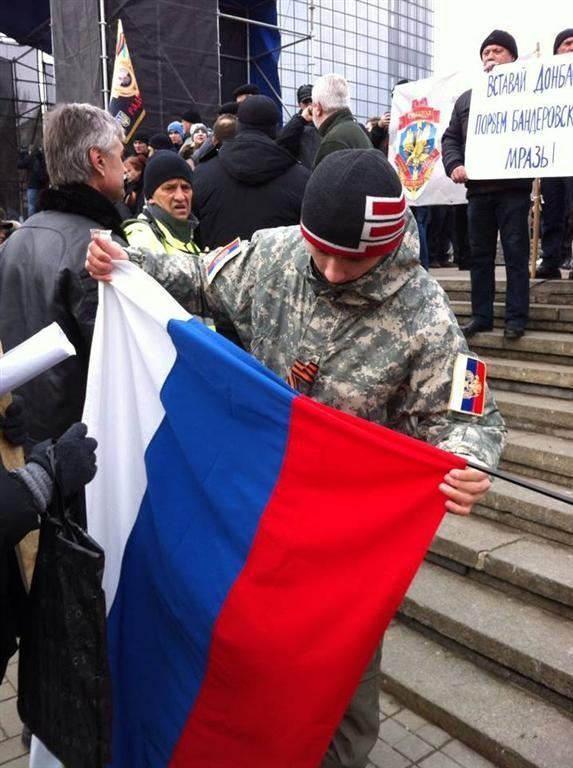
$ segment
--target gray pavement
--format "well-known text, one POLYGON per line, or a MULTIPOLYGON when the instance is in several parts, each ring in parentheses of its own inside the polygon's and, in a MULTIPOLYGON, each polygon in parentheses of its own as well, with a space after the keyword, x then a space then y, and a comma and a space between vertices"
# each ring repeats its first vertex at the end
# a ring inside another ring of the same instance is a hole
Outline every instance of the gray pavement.
MULTIPOLYGON (((381 721, 378 741, 371 754, 369 768, 495 768, 494 765, 445 732, 401 705, 394 697, 383 692, 380 697, 381 721)), ((17 678, 17 661, 15 657, 8 666, 7 674, 0 687, 0 765, 4 768, 28 768, 28 751, 22 745, 20 737, 22 725, 17 713, 16 704, 17 678)))

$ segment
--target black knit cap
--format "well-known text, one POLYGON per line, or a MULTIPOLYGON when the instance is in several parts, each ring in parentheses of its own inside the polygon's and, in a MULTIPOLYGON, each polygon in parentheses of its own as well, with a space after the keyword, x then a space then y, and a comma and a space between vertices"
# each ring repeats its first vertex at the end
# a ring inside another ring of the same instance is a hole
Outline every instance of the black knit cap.
POLYGON ((480 59, 483 51, 488 45, 498 45, 504 48, 510 52, 514 59, 518 59, 518 50, 515 38, 507 32, 502 30, 493 30, 483 41, 480 48, 480 59))
POLYGON ((554 42, 553 49, 553 53, 557 54, 559 46, 568 38, 573 37, 573 29, 569 28, 561 31, 556 37, 554 42))
POLYGON ((193 124, 202 122, 201 116, 199 110, 193 107, 184 112, 181 116, 181 119, 193 124))
POLYGON ((304 84, 299 87, 297 91, 297 102, 302 102, 307 100, 312 99, 312 84, 304 84))
POLYGON ((400 180, 396 172, 382 153, 374 149, 352 149, 333 152, 322 160, 309 179, 304 193, 301 218, 301 232, 306 239, 324 253, 359 258, 388 255, 401 244, 405 228, 406 201, 400 180))
POLYGON ((159 151, 154 154, 145 167, 143 183, 145 197, 150 200, 156 189, 163 183, 172 179, 182 179, 192 184, 192 170, 188 163, 181 157, 177 154, 171 151, 159 151))
POLYGON ((146 132, 142 131, 139 131, 134 134, 132 141, 138 141, 143 142, 147 144, 149 144, 149 136, 146 132))
POLYGON ((226 102, 221 105, 218 110, 219 115, 225 114, 229 114, 236 115, 238 111, 239 105, 235 100, 230 102, 226 102))
POLYGON ((235 99, 239 96, 244 95, 260 95, 260 88, 255 84, 250 83, 246 83, 238 87, 233 90, 232 95, 233 99, 235 99))
POLYGON ((279 120, 279 111, 274 101, 268 97, 263 95, 254 95, 240 103, 237 114, 239 123, 239 129, 255 129, 263 132, 272 138, 276 137, 276 131, 279 120))
POLYGON ((149 141, 149 145, 155 150, 170 150, 173 145, 169 138, 166 134, 162 133, 157 133, 152 135, 149 141))

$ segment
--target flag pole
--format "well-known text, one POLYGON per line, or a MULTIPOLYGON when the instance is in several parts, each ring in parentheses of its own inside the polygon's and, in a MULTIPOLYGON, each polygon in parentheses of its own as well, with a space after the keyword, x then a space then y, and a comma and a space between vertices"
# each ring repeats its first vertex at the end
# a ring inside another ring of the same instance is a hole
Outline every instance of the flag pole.
MULTIPOLYGON (((533 182, 531 198, 533 205, 532 236, 530 259, 530 274, 531 280, 535 278, 539 247, 540 218, 542 201, 541 194, 541 181, 538 176, 533 182)), ((535 55, 540 58, 540 42, 536 43, 535 55)))
POLYGON ((525 479, 505 472, 500 470, 495 470, 476 463, 467 462, 467 466, 488 474, 496 478, 507 481, 513 484, 538 493, 558 501, 564 502, 573 506, 573 495, 566 495, 560 492, 549 489, 531 482, 525 479))

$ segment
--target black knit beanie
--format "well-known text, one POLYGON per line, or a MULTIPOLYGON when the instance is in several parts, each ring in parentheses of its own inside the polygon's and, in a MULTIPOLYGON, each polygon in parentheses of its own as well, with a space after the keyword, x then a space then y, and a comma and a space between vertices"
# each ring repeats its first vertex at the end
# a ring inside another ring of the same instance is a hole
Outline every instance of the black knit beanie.
POLYGON ((559 46, 568 38, 573 37, 573 28, 563 30, 556 36, 553 47, 553 53, 557 54, 559 46))
POLYGON ((504 48, 510 52, 515 60, 518 58, 518 50, 515 38, 510 34, 502 30, 493 30, 483 41, 480 48, 480 59, 483 51, 488 45, 498 45, 504 48))
POLYGON ((239 124, 238 129, 255 129, 263 132, 272 138, 275 138, 279 119, 279 114, 278 109, 274 101, 268 97, 263 95, 253 95, 239 104, 237 115, 239 124))
POLYGON ((400 180, 396 172, 382 153, 373 149, 351 149, 333 152, 322 160, 311 176, 306 186, 302 204, 301 227, 303 236, 321 251, 336 255, 359 258, 388 255, 401 244, 405 227, 406 201, 400 180))
POLYGON ((232 98, 236 100, 238 96, 245 95, 249 96, 254 95, 260 94, 260 88, 256 84, 250 83, 246 83, 239 86, 233 90, 232 94, 232 98))
POLYGON ((173 145, 166 133, 157 133, 152 135, 149 141, 149 145, 155 150, 171 150, 173 145))
POLYGON ((172 179, 183 179, 191 184, 192 182, 192 170, 188 163, 181 157, 177 154, 170 151, 157 151, 149 161, 145 167, 143 183, 145 198, 150 199, 158 187, 165 182, 172 179))
POLYGON ((196 107, 192 107, 187 110, 181 115, 181 119, 192 124, 202 122, 201 116, 199 111, 196 107))

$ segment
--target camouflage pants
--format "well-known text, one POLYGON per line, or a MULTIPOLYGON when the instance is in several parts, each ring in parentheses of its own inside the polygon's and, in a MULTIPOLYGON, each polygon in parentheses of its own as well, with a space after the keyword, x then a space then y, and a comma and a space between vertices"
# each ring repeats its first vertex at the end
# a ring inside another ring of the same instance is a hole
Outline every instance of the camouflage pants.
POLYGON ((364 673, 352 699, 324 757, 321 768, 364 768, 367 764, 369 755, 376 742, 379 726, 380 667, 382 649, 381 643, 364 673))

